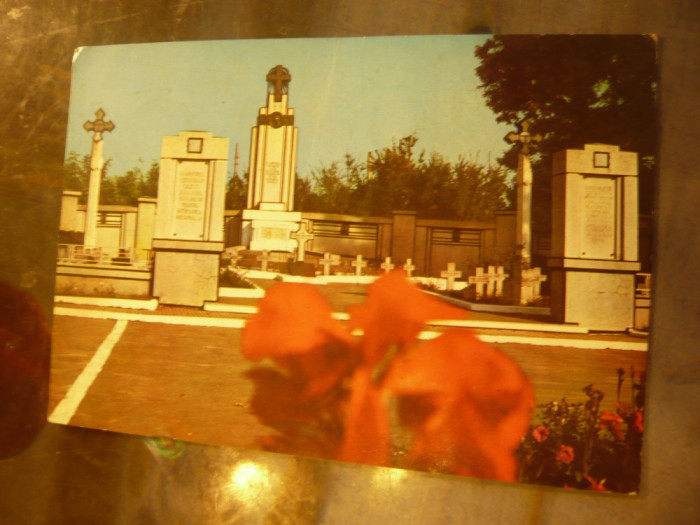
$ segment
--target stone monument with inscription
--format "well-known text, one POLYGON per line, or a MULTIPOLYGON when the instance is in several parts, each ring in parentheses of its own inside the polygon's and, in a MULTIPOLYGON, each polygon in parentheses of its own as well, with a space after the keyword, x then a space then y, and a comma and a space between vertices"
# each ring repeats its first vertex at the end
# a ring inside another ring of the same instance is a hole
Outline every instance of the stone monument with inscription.
POLYGON ((220 256, 224 248, 224 216, 226 177, 229 149, 229 139, 215 137, 209 132, 187 131, 175 136, 163 136, 159 180, 155 231, 152 246, 155 253, 154 268, 153 294, 164 304, 202 306, 205 302, 218 300, 218 284, 220 256))
POLYGON ((553 156, 552 206, 552 239, 551 258, 547 261, 551 272, 551 304, 553 321, 576 324, 595 330, 624 331, 634 325, 635 275, 640 269, 638 257, 638 161, 637 153, 621 151, 617 146, 601 144, 586 144, 582 150, 572 149, 559 152, 553 156))
POLYGON ((261 250, 294 251, 297 244, 290 234, 298 229, 302 214, 293 211, 298 127, 294 127, 294 109, 288 106, 289 86, 292 74, 280 64, 269 71, 266 77, 268 84, 267 105, 259 109, 256 126, 252 130, 250 154, 250 179, 248 191, 247 209, 242 213, 242 241, 252 250, 261 250))

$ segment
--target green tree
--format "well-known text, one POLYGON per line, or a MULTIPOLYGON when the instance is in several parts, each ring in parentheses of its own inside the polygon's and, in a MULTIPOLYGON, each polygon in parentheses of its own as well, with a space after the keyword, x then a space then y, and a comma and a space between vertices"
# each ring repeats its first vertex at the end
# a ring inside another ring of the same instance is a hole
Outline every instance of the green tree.
POLYGON ((241 210, 247 208, 247 195, 249 176, 247 171, 242 178, 235 174, 228 180, 227 185, 225 201, 225 208, 229 210, 241 210))
POLYGON ((153 160, 149 168, 141 182, 139 192, 141 197, 157 197, 158 193, 159 162, 155 160, 153 160))
POLYGON ((297 185, 297 206, 304 211, 317 211, 358 215, 390 216, 393 210, 415 210, 420 218, 491 221, 494 217, 495 212, 507 206, 509 188, 505 170, 497 166, 482 166, 474 162, 461 159, 453 165, 448 162, 438 153, 416 153, 415 147, 419 139, 414 135, 409 135, 387 147, 374 151, 368 158, 369 167, 347 154, 343 162, 335 162, 312 171, 311 180, 297 185))
MULTIPOLYGON (((640 158, 640 208, 643 213, 651 210, 652 182, 656 174, 657 97, 658 81, 655 40, 647 36, 532 36, 495 36, 474 51, 481 63, 476 69, 487 104, 495 112, 497 121, 514 125, 524 117, 532 121, 531 133, 542 135, 543 140, 533 148, 534 188, 534 226, 548 226, 551 182, 551 155, 565 148, 580 148, 586 143, 605 143, 619 145, 623 150, 639 152, 640 158)), ((513 170, 517 163, 517 149, 514 145, 498 162, 513 170)))
POLYGON ((89 180, 90 164, 90 156, 86 155, 80 156, 76 151, 71 151, 65 161, 63 169, 63 188, 67 190, 80 191, 84 197, 87 193, 89 180))

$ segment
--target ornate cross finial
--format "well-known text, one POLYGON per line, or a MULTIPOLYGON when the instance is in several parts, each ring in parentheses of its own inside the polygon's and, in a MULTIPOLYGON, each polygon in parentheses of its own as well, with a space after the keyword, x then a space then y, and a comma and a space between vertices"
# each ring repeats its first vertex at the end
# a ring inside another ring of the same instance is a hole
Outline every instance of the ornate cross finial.
POLYGON ((85 130, 89 132, 92 131, 94 132, 93 140, 97 141, 101 140, 101 133, 105 131, 112 131, 115 127, 114 123, 110 121, 104 121, 105 114, 104 110, 101 108, 96 111, 96 120, 91 122, 90 121, 86 121, 83 126, 85 130))
POLYGON ((517 123, 518 132, 509 132, 504 139, 508 143, 513 144, 517 143, 520 144, 520 150, 522 154, 528 154, 530 150, 530 146, 532 142, 539 142, 542 140, 542 136, 538 134, 536 135, 531 135, 529 129, 531 125, 530 121, 524 119, 517 123))
POLYGON ((266 79, 269 83, 274 85, 274 100, 279 103, 282 99, 282 94, 288 92, 288 85, 291 80, 291 76, 288 70, 281 65, 277 65, 268 72, 266 79))

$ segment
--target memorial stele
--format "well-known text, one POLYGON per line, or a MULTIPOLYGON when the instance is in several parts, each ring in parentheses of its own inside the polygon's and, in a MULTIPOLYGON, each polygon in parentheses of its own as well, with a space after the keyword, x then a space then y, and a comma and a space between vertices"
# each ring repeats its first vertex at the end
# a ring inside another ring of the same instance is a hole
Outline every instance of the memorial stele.
POLYGON ((291 73, 281 65, 277 65, 269 71, 266 77, 268 84, 267 105, 259 109, 256 126, 252 129, 250 153, 250 175, 248 192, 247 207, 242 214, 242 242, 252 250, 293 251, 297 244, 290 234, 298 229, 302 213, 293 211, 298 128, 294 127, 294 109, 289 107, 288 102, 291 73))
POLYGON ((218 297, 218 287, 220 255, 224 247, 224 216, 226 181, 229 147, 229 138, 214 137, 210 132, 196 131, 185 131, 176 136, 163 136, 162 145, 155 229, 152 246, 155 253, 154 260, 153 294, 161 303, 201 307, 207 301, 216 301, 218 297))
POLYGON ((552 240, 551 257, 548 261, 551 273, 551 304, 553 321, 565 323, 575 323, 593 330, 624 331, 634 325, 635 275, 640 269, 638 254, 638 153, 621 151, 618 146, 599 144, 586 144, 582 150, 570 149, 556 153, 553 158, 552 205, 552 240))

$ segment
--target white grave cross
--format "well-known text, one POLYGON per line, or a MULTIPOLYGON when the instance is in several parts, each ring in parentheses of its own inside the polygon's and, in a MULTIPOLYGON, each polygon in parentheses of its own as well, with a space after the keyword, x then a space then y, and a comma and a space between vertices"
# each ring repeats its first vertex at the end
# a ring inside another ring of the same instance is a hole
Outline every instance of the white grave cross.
POLYGON ((469 284, 474 284, 477 296, 484 296, 484 288, 491 280, 489 275, 484 273, 484 269, 480 267, 475 268, 476 275, 472 276, 469 276, 468 280, 469 284))
POLYGON ((395 265, 391 263, 391 257, 386 256, 385 260, 380 266, 384 271, 384 273, 388 273, 393 269, 394 269, 395 265))
POLYGON ((339 260, 339 256, 332 254, 328 252, 325 252, 323 258, 319 260, 323 267, 323 275, 327 276, 331 275, 331 266, 335 266, 339 265, 340 261, 339 260))
MULTIPOLYGON (((503 295, 504 282, 509 276, 509 274, 504 274, 504 266, 497 266, 493 279, 495 283, 495 296, 499 297, 503 295)), ((492 266, 488 268, 493 268, 492 266)))
POLYGON ((415 269, 416 268, 412 263, 412 259, 408 258, 402 268, 406 271, 409 278, 412 277, 412 273, 415 269))
POLYGON ((547 280, 547 276, 541 274, 540 268, 534 268, 527 270, 523 270, 522 275, 522 287, 529 287, 531 291, 531 297, 539 297, 541 290, 541 283, 547 280))
POLYGON ((454 284, 455 279, 462 276, 462 272, 455 269, 455 263, 449 262, 446 270, 441 271, 441 277, 446 278, 446 290, 449 291, 453 290, 454 284))
POLYGON ((263 250, 261 255, 257 257, 257 260, 261 262, 261 270, 263 271, 267 271, 268 267, 268 262, 270 259, 270 252, 267 250, 263 250))
POLYGON ((291 234, 291 238, 296 240, 298 245, 297 254, 297 261, 304 261, 305 255, 306 242, 314 238, 313 234, 307 231, 306 227, 306 223, 302 222, 298 230, 291 234))
POLYGON ((361 276, 362 274, 362 269, 367 266, 367 262, 363 260, 363 256, 361 255, 356 255, 356 260, 352 262, 352 266, 356 267, 356 276, 361 276))

